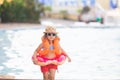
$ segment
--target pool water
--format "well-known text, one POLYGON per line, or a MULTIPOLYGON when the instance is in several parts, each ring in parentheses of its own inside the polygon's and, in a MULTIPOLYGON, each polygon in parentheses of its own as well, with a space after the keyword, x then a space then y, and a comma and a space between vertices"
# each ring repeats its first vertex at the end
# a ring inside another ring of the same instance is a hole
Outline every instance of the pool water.
MULTIPOLYGON (((69 63, 66 61, 64 65, 59 66, 58 72, 56 74, 56 78, 59 79, 120 79, 120 29, 118 28, 97 28, 99 29, 93 28, 57 28, 60 38, 61 38, 60 43, 63 48, 68 54, 71 58, 73 62, 69 63)), ((11 29, 7 30, 1 29, 0 32, 0 75, 12 75, 19 79, 21 78, 30 79, 42 79, 42 74, 40 71, 40 67, 33 64, 31 59, 31 55, 32 57, 34 51, 41 42, 41 37, 43 34, 44 28, 33 28, 31 29, 11 29)))

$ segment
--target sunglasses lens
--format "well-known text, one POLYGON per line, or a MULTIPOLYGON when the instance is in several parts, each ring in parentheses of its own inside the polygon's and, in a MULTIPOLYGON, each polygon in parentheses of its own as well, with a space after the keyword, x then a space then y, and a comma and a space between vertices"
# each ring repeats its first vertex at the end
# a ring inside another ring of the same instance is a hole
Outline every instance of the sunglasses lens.
POLYGON ((55 36, 57 35, 53 33, 53 36, 55 36))
POLYGON ((56 34, 54 33, 47 33, 47 36, 56 36, 56 34))
POLYGON ((51 33, 48 33, 47 36, 51 36, 51 33))

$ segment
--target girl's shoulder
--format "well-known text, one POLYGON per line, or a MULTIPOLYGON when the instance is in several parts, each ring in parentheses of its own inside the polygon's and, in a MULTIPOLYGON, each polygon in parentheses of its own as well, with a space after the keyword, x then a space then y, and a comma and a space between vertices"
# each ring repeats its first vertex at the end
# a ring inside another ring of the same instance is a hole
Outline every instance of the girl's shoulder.
POLYGON ((39 43, 41 44, 38 46, 43 47, 43 43, 39 43))

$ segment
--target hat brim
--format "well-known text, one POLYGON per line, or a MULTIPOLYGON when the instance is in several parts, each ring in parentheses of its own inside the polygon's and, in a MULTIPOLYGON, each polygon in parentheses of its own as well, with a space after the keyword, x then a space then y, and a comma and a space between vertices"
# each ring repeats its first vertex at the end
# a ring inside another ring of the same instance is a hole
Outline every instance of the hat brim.
POLYGON ((42 32, 45 33, 53 33, 58 34, 58 32, 42 32))

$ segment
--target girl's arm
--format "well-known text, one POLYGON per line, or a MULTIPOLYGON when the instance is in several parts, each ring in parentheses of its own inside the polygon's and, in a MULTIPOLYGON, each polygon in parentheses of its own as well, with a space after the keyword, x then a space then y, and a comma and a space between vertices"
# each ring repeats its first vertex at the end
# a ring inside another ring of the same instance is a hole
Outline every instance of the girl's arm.
POLYGON ((33 60, 34 64, 37 64, 37 60, 36 56, 37 56, 39 50, 43 47, 42 43, 41 43, 34 52, 33 56, 33 60))
POLYGON ((38 53, 38 51, 42 49, 43 48, 43 44, 41 43, 34 52, 33 57, 33 63, 40 66, 44 66, 50 64, 52 62, 38 62, 36 57, 38 53))
POLYGON ((71 62, 71 59, 68 55, 64 50, 65 49, 61 49, 63 48, 59 45, 60 48, 62 53, 68 58, 68 62, 71 62))
MULTIPOLYGON (((59 46, 59 47, 63 55, 64 54, 67 58, 69 63, 70 61, 71 63, 71 59, 66 52, 62 49, 60 45, 59 46)), ((61 60, 63 61, 59 62, 55 60, 56 61, 52 61, 53 64, 58 65, 62 65, 65 61, 66 60, 61 60)))

